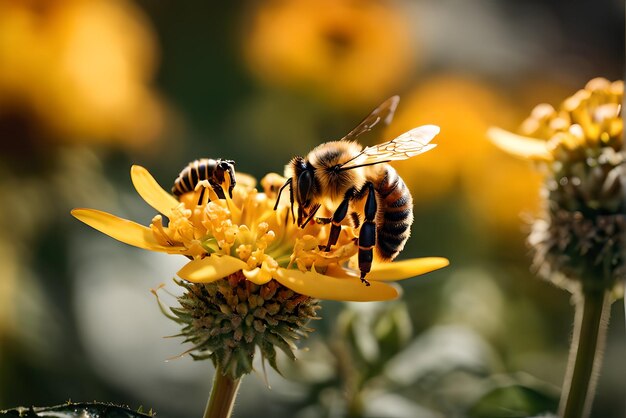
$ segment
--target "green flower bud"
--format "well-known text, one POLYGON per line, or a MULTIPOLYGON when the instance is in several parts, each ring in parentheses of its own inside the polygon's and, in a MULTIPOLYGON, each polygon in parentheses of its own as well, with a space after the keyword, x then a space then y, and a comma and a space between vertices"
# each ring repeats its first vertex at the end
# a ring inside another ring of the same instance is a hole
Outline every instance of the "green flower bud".
POLYGON ((251 372, 256 346, 260 349, 261 354, 276 370, 276 347, 284 352, 291 358, 295 358, 294 352, 296 341, 307 336, 312 329, 306 326, 310 320, 318 318, 317 312, 320 308, 318 300, 295 293, 273 280, 260 286, 247 280, 241 271, 229 275, 224 279, 209 283, 193 283, 180 280, 175 282, 186 290, 178 299, 180 307, 171 309, 174 319, 183 326, 181 335, 195 346, 188 351, 194 359, 211 359, 215 366, 234 379, 251 372))

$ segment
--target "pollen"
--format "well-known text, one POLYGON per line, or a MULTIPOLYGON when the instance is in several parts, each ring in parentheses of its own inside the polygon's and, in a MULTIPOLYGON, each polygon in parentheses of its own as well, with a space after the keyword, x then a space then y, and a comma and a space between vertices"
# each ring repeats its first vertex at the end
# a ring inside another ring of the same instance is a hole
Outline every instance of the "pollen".
POLYGON ((232 198, 219 199, 209 183, 204 181, 198 184, 194 191, 182 196, 181 201, 170 213, 168 227, 164 226, 163 216, 158 215, 153 218, 150 228, 154 236, 155 241, 164 246, 181 247, 179 251, 193 258, 201 258, 215 254, 235 257, 245 262, 249 270, 244 273, 247 277, 260 274, 265 278, 271 278, 279 267, 295 266, 301 271, 309 271, 313 265, 320 267, 347 262, 358 250, 354 240, 356 235, 350 226, 346 226, 340 241, 328 252, 320 250, 327 237, 324 226, 313 223, 303 229, 297 228, 288 217, 290 208, 286 205, 279 205, 278 210, 274 210, 274 200, 268 196, 276 195, 272 185, 276 182, 262 181, 266 190, 261 193, 252 187, 240 186, 236 187, 232 198))

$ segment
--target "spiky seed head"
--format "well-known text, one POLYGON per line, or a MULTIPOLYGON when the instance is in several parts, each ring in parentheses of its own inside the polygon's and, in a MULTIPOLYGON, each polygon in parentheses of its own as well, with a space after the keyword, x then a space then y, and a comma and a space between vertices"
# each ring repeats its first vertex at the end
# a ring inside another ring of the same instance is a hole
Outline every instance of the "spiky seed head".
POLYGON ((276 349, 280 349, 290 358, 295 358, 294 351, 298 340, 307 336, 313 330, 308 327, 309 320, 318 318, 317 312, 320 308, 319 300, 293 292, 276 281, 272 281, 260 286, 248 281, 242 273, 239 271, 221 280, 210 283, 193 283, 181 280, 176 282, 184 288, 184 294, 177 299, 181 307, 171 309, 176 321, 183 326, 181 335, 185 337, 185 341, 194 344, 189 353, 195 359, 211 359, 215 366, 234 379, 238 378, 252 371, 254 354, 258 346, 262 357, 277 371, 276 356, 276 349))
POLYGON ((624 154, 620 152, 623 144, 623 120, 621 114, 621 106, 623 95, 623 81, 612 82, 599 78, 589 82, 586 87, 565 100, 557 110, 547 105, 538 105, 521 127, 524 134, 548 140, 547 147, 553 157, 547 164, 547 174, 542 193, 546 200, 543 213, 533 224, 529 242, 534 251, 534 264, 542 276, 568 288, 573 284, 581 286, 586 289, 612 289, 621 284, 626 275, 626 261, 624 253, 626 246, 626 194, 624 154))

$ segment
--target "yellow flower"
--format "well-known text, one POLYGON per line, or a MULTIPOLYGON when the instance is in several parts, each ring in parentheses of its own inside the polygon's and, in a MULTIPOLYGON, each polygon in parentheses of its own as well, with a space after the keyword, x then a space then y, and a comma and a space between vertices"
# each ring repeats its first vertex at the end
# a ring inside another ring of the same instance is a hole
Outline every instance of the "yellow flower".
POLYGON ((289 218, 289 204, 283 201, 275 212, 275 190, 265 180, 266 193, 259 193, 250 181, 238 181, 231 198, 219 199, 207 182, 200 182, 195 191, 182 196, 180 202, 160 187, 148 171, 138 165, 131 168, 131 177, 136 190, 147 203, 162 214, 155 216, 148 227, 93 209, 75 209, 71 213, 81 221, 114 238, 131 245, 149 250, 186 256, 191 260, 177 274, 182 278, 193 283, 211 283, 241 272, 246 280, 257 285, 263 285, 273 280, 301 295, 322 299, 361 301, 387 300, 396 298, 399 294, 398 288, 386 282, 404 279, 429 272, 448 265, 448 259, 436 257, 414 259, 390 263, 376 263, 367 277, 372 286, 363 286, 356 271, 346 266, 358 251, 354 238, 358 235, 349 227, 345 227, 337 244, 329 253, 318 248, 327 241, 327 227, 312 222, 303 229, 297 227, 289 218), (166 227, 164 216, 170 220, 166 227))
POLYGON ((582 284, 584 290, 603 288, 609 289, 622 283, 626 270, 626 262, 624 258, 626 219, 626 201, 624 194, 623 120, 621 113, 624 88, 623 81, 611 82, 603 78, 597 78, 588 82, 585 87, 563 101, 557 109, 547 104, 539 104, 521 126, 521 136, 493 127, 489 132, 492 141, 511 155, 536 162, 542 166, 545 179, 542 193, 545 199, 544 212, 534 223, 528 240, 534 251, 534 264, 542 276, 569 288, 572 283, 582 284))
POLYGON ((156 66, 156 44, 154 34, 145 17, 137 7, 125 0, 96 0, 24 1, 0 0, 0 73, 0 117, 24 113, 29 120, 29 127, 37 132, 37 137, 62 141, 119 141, 125 145, 143 145, 157 136, 162 128, 164 112, 163 105, 150 86, 156 66))
POLYGON ((262 2, 260 7, 252 13, 245 39, 244 53, 251 71, 263 81, 273 85, 304 90, 344 106, 369 105, 386 96, 408 76, 414 64, 415 47, 411 41, 410 21, 395 2, 336 0, 289 0, 262 2))
POLYGON ((546 104, 536 106, 529 117, 522 123, 520 136, 494 127, 489 133, 493 142, 503 150, 517 157, 533 161, 541 168, 545 178, 541 193, 544 199, 542 214, 534 220, 528 241, 533 253, 534 268, 541 277, 571 292, 576 311, 572 341, 559 409, 559 416, 589 416, 597 383, 611 303, 623 295, 623 287, 626 276, 626 162, 624 150, 622 106, 624 94, 624 82, 595 77, 585 87, 566 99, 556 108, 546 104))
POLYGON ((537 161, 550 162, 565 156, 564 154, 575 150, 609 147, 617 152, 621 150, 622 142, 623 120, 621 116, 621 109, 624 86, 624 81, 610 82, 603 78, 595 78, 587 83, 586 87, 565 100, 558 110, 548 104, 541 104, 535 107, 530 115, 522 124, 519 135, 493 127, 489 132, 490 139, 499 147, 514 156, 537 161))

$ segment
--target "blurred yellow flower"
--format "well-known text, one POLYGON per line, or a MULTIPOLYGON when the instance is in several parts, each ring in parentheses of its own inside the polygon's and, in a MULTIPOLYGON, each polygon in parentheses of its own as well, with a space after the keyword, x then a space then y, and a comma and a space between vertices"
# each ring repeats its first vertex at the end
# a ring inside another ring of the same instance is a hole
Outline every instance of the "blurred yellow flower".
POLYGON ((498 146, 512 155, 526 159, 545 161, 552 161, 564 158, 573 159, 568 154, 586 148, 590 150, 605 147, 611 148, 615 152, 620 151, 622 146, 623 119, 620 115, 624 89, 624 81, 611 82, 604 78, 596 78, 589 81, 585 87, 563 101, 558 109, 548 104, 537 105, 520 127, 521 136, 496 128, 490 129, 490 138, 498 146))
POLYGON ((626 223, 624 191, 624 170, 622 105, 625 82, 594 78, 585 87, 566 99, 556 108, 548 104, 537 105, 521 127, 521 136, 495 127, 489 131, 490 138, 498 147, 517 157, 538 162, 543 169, 545 177, 542 193, 546 203, 542 216, 536 219, 528 240, 535 253, 535 265, 542 276, 561 285, 569 285, 568 281, 562 282, 562 277, 582 283, 584 291, 622 286, 626 270, 623 254, 625 245, 624 232, 626 223))
POLYGON ((544 176, 541 192, 543 199, 542 212, 535 218, 527 241, 532 252, 534 270, 543 278, 571 292, 576 311, 570 353, 559 406, 559 417, 590 416, 600 369, 612 302, 622 297, 626 270, 626 197, 624 139, 622 109, 624 94, 624 81, 612 81, 599 77, 589 81, 585 87, 564 100, 556 108, 548 104, 539 104, 522 124, 519 135, 497 128, 489 130, 490 139, 499 147, 514 156, 533 161, 542 169, 544 176))
POLYGON ((499 152, 486 138, 486 131, 494 121, 507 125, 514 115, 512 109, 492 88, 478 81, 454 75, 441 75, 426 80, 412 91, 406 98, 394 121, 389 127, 387 136, 392 137, 412 127, 426 123, 432 123, 442 127, 437 152, 425 154, 418 159, 398 162, 396 166, 414 195, 416 206, 425 205, 449 195, 456 188, 460 188, 473 214, 484 224, 506 232, 519 230, 520 212, 533 211, 537 208, 536 190, 540 182, 540 176, 524 163, 499 152))
POLYGON ((263 2, 252 14, 244 40, 244 54, 251 72, 264 82, 282 87, 299 89, 347 107, 366 105, 379 101, 402 83, 410 73, 414 65, 416 47, 413 43, 409 20, 396 2, 368 0, 287 0, 263 2))
POLYGON ((359 251, 354 239, 356 235, 352 228, 346 227, 334 249, 328 253, 319 248, 327 239, 325 226, 312 222, 303 230, 288 219, 289 205, 282 200, 278 210, 273 209, 275 200, 266 193, 259 193, 249 185, 237 183, 231 199, 226 193, 225 199, 219 199, 206 181, 200 182, 195 191, 182 196, 180 202, 160 187, 143 167, 133 166, 131 176, 136 189, 145 201, 169 219, 167 228, 163 223, 162 215, 155 216, 149 228, 94 209, 75 209, 71 213, 81 221, 114 238, 131 245, 154 251, 184 255, 192 260, 177 273, 182 278, 193 283, 211 283, 239 272, 249 281, 257 285, 263 285, 273 280, 302 295, 323 299, 365 301, 395 299, 399 294, 397 288, 384 282, 404 279, 429 272, 447 266, 448 260, 437 257, 414 259, 392 263, 377 263, 367 277, 372 286, 364 286, 357 273, 343 265, 359 251))
POLYGON ((0 115, 0 119, 24 112, 33 119, 40 136, 66 141, 106 141, 115 140, 137 146, 155 138, 162 128, 164 107, 149 85, 155 68, 156 48, 154 34, 145 17, 134 4, 125 0, 76 0, 15 2, 11 0, 0 0, 0 115))

